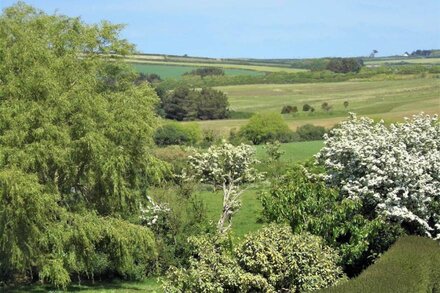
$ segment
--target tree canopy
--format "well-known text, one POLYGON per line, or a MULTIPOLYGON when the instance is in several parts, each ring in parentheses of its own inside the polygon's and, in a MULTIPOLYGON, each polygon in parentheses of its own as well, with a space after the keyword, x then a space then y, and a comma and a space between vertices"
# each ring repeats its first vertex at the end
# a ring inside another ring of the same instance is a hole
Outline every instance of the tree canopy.
MULTIPOLYGON (((68 283, 70 273, 84 274, 89 271, 83 266, 75 267, 71 264, 80 259, 73 256, 79 243, 69 243, 63 232, 76 221, 80 225, 88 221, 82 219, 96 218, 96 225, 110 225, 112 229, 122 229, 127 224, 116 223, 112 226, 112 220, 100 221, 105 216, 127 219, 137 213, 148 186, 159 178, 165 166, 151 155, 152 135, 158 122, 154 109, 158 99, 154 90, 147 85, 135 85, 136 74, 114 56, 133 52, 133 46, 118 36, 122 26, 104 22, 87 26, 81 19, 58 15, 49 15, 20 2, 4 11, 0 18, 0 228, 0 275, 39 273, 41 277, 60 285, 68 283), (54 245, 47 235, 54 236, 63 254, 54 253, 54 245)), ((138 254, 153 245, 152 234, 142 227, 139 233, 146 233, 131 249, 139 248, 138 254)), ((118 262, 114 256, 107 266, 122 274, 129 275, 118 269, 128 263, 118 262)), ((113 249, 124 249, 125 253, 130 253, 123 241, 113 249)), ((126 258, 127 262, 140 262, 148 266, 140 259, 126 258)), ((105 237, 111 239, 115 235, 115 231, 105 237)), ((105 242, 109 250, 112 239, 105 242)), ((91 249, 105 249, 92 245, 91 249)), ((108 255, 119 253, 113 250, 108 255)), ((97 236, 88 234, 85 238, 97 236)))

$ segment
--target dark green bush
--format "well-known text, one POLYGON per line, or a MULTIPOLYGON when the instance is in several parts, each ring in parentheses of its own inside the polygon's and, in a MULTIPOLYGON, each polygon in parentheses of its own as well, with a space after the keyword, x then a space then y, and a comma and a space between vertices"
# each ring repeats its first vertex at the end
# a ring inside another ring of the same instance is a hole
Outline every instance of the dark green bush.
POLYGON ((322 140, 324 135, 326 132, 325 128, 321 126, 315 126, 311 124, 305 124, 305 125, 298 127, 296 132, 299 136, 300 139, 304 141, 318 140, 322 140))
POLYGON ((157 129, 154 135, 154 140, 157 146, 182 145, 194 145, 200 141, 202 133, 198 124, 192 123, 183 124, 175 123, 169 123, 157 129))

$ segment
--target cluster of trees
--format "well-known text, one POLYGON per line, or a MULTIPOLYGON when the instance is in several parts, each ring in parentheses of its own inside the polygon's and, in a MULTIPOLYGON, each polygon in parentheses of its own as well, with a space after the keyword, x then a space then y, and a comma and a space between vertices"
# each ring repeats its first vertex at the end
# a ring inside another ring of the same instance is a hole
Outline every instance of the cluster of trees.
POLYGON ((284 105, 281 111, 281 114, 285 114, 296 113, 298 112, 298 110, 297 106, 286 105, 285 107, 284 105))
MULTIPOLYGON (((286 105, 285 107, 284 105, 281 111, 281 114, 285 114, 296 113, 298 112, 298 110, 297 106, 286 105)), ((332 110, 333 106, 331 105, 327 102, 323 102, 321 105, 321 109, 326 112, 328 112, 332 110)), ((304 112, 308 112, 309 111, 313 113, 315 110, 315 108, 308 104, 304 104, 302 108, 302 109, 304 112)), ((343 104, 344 108, 346 108, 349 106, 349 102, 348 101, 344 101, 343 104)))
POLYGON ((163 115, 167 118, 180 121, 196 120, 197 119, 201 120, 224 119, 229 116, 229 105, 227 96, 223 92, 210 88, 203 88, 201 91, 190 88, 186 86, 181 86, 172 91, 169 92, 161 98, 161 110, 163 111, 163 115))
POLYGON ((327 65, 326 69, 336 73, 348 73, 353 72, 358 73, 361 69, 364 64, 363 65, 363 60, 358 58, 332 58, 327 65))
POLYGON ((317 162, 322 170, 308 165, 308 172, 302 167, 291 168, 286 174, 273 181, 270 189, 261 196, 264 217, 271 222, 289 222, 294 232, 299 233, 307 232, 323 237, 328 245, 338 250, 342 258, 341 265, 349 276, 356 275, 394 242, 399 237, 404 234, 422 235, 440 240, 439 177, 438 158, 440 151, 438 136, 440 132, 440 125, 436 117, 420 115, 403 123, 394 124, 389 127, 365 118, 359 119, 354 116, 333 130, 325 138, 325 147, 317 154, 317 162))
POLYGON ((221 76, 225 75, 225 73, 223 69, 218 67, 199 67, 201 68, 197 68, 189 72, 184 73, 184 75, 194 75, 199 76, 202 78, 206 77, 207 76, 221 76))

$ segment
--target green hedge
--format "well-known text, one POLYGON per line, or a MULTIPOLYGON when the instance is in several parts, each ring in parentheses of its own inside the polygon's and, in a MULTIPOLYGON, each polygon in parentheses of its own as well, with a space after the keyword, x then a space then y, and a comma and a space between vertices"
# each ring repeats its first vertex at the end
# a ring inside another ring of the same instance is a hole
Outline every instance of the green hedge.
POLYGON ((355 292, 372 293, 380 292, 384 293, 389 292, 440 292, 440 243, 436 241, 426 238, 414 236, 408 236, 400 239, 373 265, 368 268, 358 277, 338 286, 320 291, 329 293, 334 292, 355 292))

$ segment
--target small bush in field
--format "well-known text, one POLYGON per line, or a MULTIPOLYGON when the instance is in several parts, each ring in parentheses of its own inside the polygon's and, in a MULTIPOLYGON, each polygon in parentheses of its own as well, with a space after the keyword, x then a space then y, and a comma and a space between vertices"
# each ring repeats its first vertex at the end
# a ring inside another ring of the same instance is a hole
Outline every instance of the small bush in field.
POLYGON ((157 129, 154 137, 155 142, 158 146, 181 145, 193 145, 197 144, 200 140, 202 135, 199 127, 196 123, 181 124, 173 122, 165 125, 157 129))
POLYGON ((259 144, 271 141, 277 140, 281 142, 286 142, 290 141, 292 135, 292 131, 291 131, 281 115, 276 113, 259 113, 252 116, 252 117, 247 124, 240 129, 239 135, 246 140, 250 141, 255 144, 259 144))
POLYGON ((321 140, 323 139, 326 132, 325 128, 321 126, 317 126, 310 124, 306 124, 297 128, 297 134, 299 135, 300 139, 306 141, 317 140, 321 140))

